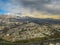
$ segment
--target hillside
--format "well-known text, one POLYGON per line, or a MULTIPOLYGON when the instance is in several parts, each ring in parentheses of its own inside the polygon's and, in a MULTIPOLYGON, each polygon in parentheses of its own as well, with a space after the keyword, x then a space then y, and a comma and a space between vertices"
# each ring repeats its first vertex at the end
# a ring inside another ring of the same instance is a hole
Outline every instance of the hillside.
POLYGON ((0 38, 1 38, 7 41, 14 42, 15 41, 28 40, 34 39, 35 41, 35 39, 40 41, 43 40, 52 39, 55 38, 53 39, 57 38, 60 38, 60 20, 59 19, 55 19, 45 18, 47 19, 35 18, 26 16, 26 17, 13 16, 1 15, 0 16, 0 38), (37 39, 37 38, 38 38, 39 39, 37 39))

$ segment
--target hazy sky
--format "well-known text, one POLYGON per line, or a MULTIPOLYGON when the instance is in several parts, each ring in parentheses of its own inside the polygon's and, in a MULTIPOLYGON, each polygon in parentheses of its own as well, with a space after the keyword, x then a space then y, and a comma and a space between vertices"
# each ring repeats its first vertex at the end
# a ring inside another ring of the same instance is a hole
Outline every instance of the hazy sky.
POLYGON ((23 13, 27 11, 28 10, 31 12, 38 11, 39 12, 46 13, 54 15, 57 14, 55 15, 60 15, 60 0, 0 0, 0 14, 11 13, 17 13, 15 14, 19 13, 23 13))

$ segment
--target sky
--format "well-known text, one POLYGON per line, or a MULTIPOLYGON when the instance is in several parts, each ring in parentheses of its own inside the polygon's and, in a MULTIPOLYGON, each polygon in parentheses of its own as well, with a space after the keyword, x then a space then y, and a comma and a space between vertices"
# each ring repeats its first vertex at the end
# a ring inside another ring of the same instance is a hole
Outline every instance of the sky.
POLYGON ((60 0, 0 0, 0 14, 4 14, 11 13, 15 14, 26 13, 28 12, 29 14, 33 14, 37 12, 38 14, 43 13, 41 14, 51 15, 49 14, 54 15, 60 15, 60 0))

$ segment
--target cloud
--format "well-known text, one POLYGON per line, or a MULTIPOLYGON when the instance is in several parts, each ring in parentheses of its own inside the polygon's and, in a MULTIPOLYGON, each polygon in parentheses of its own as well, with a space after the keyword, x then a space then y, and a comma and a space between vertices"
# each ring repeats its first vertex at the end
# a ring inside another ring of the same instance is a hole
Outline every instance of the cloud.
POLYGON ((60 15, 60 0, 8 0, 10 1, 6 2, 5 3, 0 1, 1 2, 0 5, 1 9, 7 10, 8 12, 13 13, 21 13, 22 12, 23 13, 27 11, 27 10, 31 12, 29 13, 33 12, 32 13, 35 11, 39 12, 52 14, 54 15, 57 14, 55 15, 60 15))
POLYGON ((6 3, 5 1, 0 1, 1 2, 0 5, 0 9, 2 9, 8 11, 8 13, 15 13, 13 14, 19 13, 23 13, 24 11, 24 9, 22 5, 21 1, 14 0, 10 0, 6 3))
POLYGON ((24 0, 22 2, 24 6, 25 7, 31 9, 33 11, 35 9, 38 11, 46 13, 54 14, 55 16, 55 14, 59 15, 60 13, 60 0, 34 0, 30 1, 24 0))

